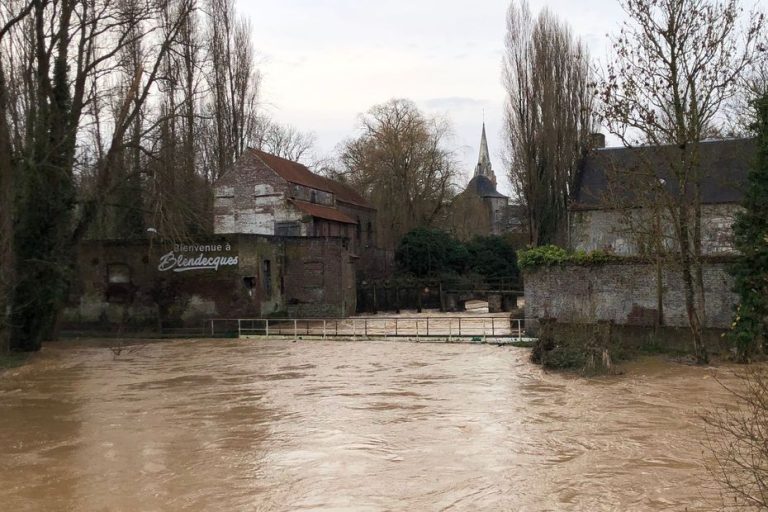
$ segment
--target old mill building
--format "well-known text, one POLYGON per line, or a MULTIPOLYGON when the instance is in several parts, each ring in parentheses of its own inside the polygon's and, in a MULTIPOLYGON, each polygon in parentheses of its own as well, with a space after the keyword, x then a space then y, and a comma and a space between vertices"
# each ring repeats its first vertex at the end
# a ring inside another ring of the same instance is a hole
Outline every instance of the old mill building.
POLYGON ((89 241, 80 248, 78 263, 79 279, 62 319, 63 329, 153 329, 159 326, 195 326, 212 318, 258 318, 266 316, 305 317, 343 317, 354 313, 356 308, 356 284, 360 270, 376 253, 376 212, 366 200, 348 186, 313 173, 303 165, 251 148, 214 185, 214 235, 196 240, 168 241, 161 237, 135 240, 89 241))

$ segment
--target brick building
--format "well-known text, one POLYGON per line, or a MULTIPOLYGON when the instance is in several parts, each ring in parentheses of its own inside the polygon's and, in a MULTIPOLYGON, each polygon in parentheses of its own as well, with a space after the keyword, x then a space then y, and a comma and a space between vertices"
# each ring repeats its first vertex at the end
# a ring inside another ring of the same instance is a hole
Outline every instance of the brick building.
POLYGON ((259 318, 267 316, 316 318, 349 316, 356 311, 356 285, 361 264, 375 262, 375 210, 358 194, 347 186, 312 173, 305 166, 256 150, 248 150, 215 185, 214 210, 214 236, 181 243, 160 243, 153 240, 90 241, 80 246, 78 258, 79 277, 62 318, 62 327, 72 329, 94 328, 107 329, 118 324, 136 328, 162 325, 195 326, 211 318, 259 318))
MULTIPOLYGON (((688 324, 682 273, 673 258, 664 258, 659 267, 654 261, 654 244, 661 243, 670 254, 676 253, 676 241, 668 214, 661 201, 669 195, 660 193, 660 186, 673 193, 677 186, 671 168, 676 147, 655 147, 598 149, 591 152, 584 162, 573 197, 569 218, 569 237, 571 250, 602 250, 625 258, 603 265, 545 267, 525 272, 526 315, 532 318, 556 318, 559 322, 582 323, 609 321, 622 326, 649 327, 658 323, 669 328, 685 328, 688 324)), ((733 292, 733 279, 728 272, 728 263, 735 251, 732 241, 732 225, 740 206, 750 164, 756 150, 754 139, 703 141, 699 147, 702 209, 702 239, 705 328, 728 329, 738 297, 733 292)))
POLYGON ((154 328, 160 325, 197 327, 209 319, 280 317, 342 317, 354 314, 356 307, 356 285, 354 260, 341 237, 280 237, 256 235, 229 235, 182 243, 155 243, 151 240, 88 241, 80 246, 78 256, 78 279, 70 292, 69 302, 62 317, 62 328, 76 330, 93 328, 107 330, 116 325, 124 325, 129 328, 154 328))
POLYGON ((254 149, 249 149, 236 163, 234 167, 215 183, 214 214, 214 230, 216 234, 254 234, 276 236, 321 237, 341 237, 347 239, 353 254, 364 257, 367 251, 376 247, 375 224, 376 210, 355 191, 346 185, 313 173, 303 165, 254 149))
MULTIPOLYGON (((671 169, 677 150, 671 146, 649 147, 631 148, 597 148, 587 156, 580 171, 569 212, 569 244, 572 249, 588 251, 598 249, 619 255, 630 256, 643 254, 652 234, 659 238, 668 250, 675 250, 676 238, 663 201, 667 195, 659 193, 663 187, 672 198, 678 188, 671 169), (656 218, 660 224, 658 233, 651 232, 656 218)), ((754 139, 732 139, 701 142, 699 148, 702 215, 702 254, 707 255, 725 255, 733 252, 732 239, 732 226, 741 201, 751 161, 756 150, 754 139)))

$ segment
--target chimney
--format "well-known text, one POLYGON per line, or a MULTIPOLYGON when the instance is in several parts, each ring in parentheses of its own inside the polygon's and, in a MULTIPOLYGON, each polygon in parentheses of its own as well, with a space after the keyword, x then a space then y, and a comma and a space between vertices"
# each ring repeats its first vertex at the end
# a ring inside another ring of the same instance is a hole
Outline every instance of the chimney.
POLYGON ((604 134, 597 132, 595 133, 591 133, 589 137, 589 145, 590 149, 602 149, 606 147, 606 139, 604 134))

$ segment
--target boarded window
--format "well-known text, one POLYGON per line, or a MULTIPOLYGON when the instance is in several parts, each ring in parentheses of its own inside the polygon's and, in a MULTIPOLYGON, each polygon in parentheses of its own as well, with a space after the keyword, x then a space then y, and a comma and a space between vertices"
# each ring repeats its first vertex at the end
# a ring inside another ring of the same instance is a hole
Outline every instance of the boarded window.
POLYGON ((127 284, 131 282, 131 274, 130 269, 126 264, 117 263, 107 265, 107 280, 109 284, 127 284))
POLYGON ((301 227, 300 222, 296 221, 290 222, 275 222, 275 236, 301 236, 301 227))
POLYGON ((134 287, 131 283, 131 270, 128 265, 120 263, 107 264, 107 273, 106 278, 107 282, 106 291, 106 301, 110 303, 132 303, 134 287))

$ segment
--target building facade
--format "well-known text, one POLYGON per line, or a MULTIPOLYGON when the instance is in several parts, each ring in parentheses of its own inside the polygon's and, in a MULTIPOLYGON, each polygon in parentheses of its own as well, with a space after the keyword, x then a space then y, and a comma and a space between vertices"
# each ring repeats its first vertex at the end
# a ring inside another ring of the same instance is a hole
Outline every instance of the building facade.
POLYGON ((337 318, 352 315, 356 310, 356 285, 361 264, 373 261, 369 256, 376 253, 375 210, 359 194, 342 184, 311 173, 305 166, 256 150, 248 150, 214 186, 214 236, 170 243, 159 239, 89 241, 79 248, 76 285, 72 290, 61 323, 63 329, 154 329, 161 326, 196 327, 211 319, 279 317, 304 318, 337 318))
MULTIPOLYGON (((586 158, 579 174, 569 213, 569 246, 575 250, 600 250, 623 256, 637 256, 649 252, 652 244, 659 243, 667 252, 676 250, 676 238, 666 202, 675 197, 678 186, 671 168, 676 148, 667 147, 610 148, 593 150, 586 158)), ((702 255, 713 256, 733 254, 732 226, 741 201, 752 157, 755 153, 754 139, 733 139, 701 142, 699 148, 702 215, 702 255)))
POLYGON ((78 278, 70 294, 69 302, 62 316, 62 328, 72 330, 109 330, 118 326, 136 330, 140 329, 155 330, 158 326, 197 327, 212 319, 280 317, 344 317, 355 313, 356 305, 356 284, 354 259, 340 237, 279 237, 256 235, 227 235, 180 243, 157 243, 152 240, 89 241, 80 246, 78 257, 78 278))
MULTIPOLYGON (((526 316, 534 319, 555 318, 559 322, 582 324, 603 321, 625 326, 687 328, 688 324, 683 276, 674 256, 655 259, 658 254, 675 254, 678 249, 675 225, 669 215, 667 201, 679 191, 672 167, 677 147, 654 147, 595 149, 585 159, 573 195, 569 216, 570 249, 584 251, 601 250, 624 258, 606 264, 586 266, 570 265, 537 268, 524 273, 526 316)), ((701 235, 704 326, 713 329, 728 329, 738 297, 733 292, 733 279, 728 272, 729 259, 735 255, 732 226, 743 196, 743 189, 756 147, 752 138, 701 142, 698 153, 700 161, 697 171, 701 186, 701 235)))
POLYGON ((303 165, 254 149, 248 149, 230 170, 214 184, 214 233, 219 234, 253 234, 271 236, 302 237, 338 237, 346 239, 353 254, 362 255, 376 246, 375 219, 376 211, 366 200, 348 186, 313 173, 303 165))

